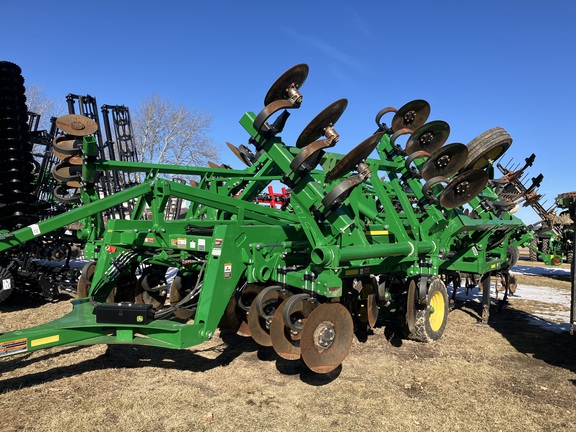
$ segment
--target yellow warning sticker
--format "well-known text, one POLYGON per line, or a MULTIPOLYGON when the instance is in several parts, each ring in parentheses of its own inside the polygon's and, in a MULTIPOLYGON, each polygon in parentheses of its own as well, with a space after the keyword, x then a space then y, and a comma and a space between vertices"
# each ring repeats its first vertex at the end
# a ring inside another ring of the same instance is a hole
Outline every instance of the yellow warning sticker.
POLYGON ((34 347, 44 345, 51 343, 57 342, 60 340, 59 335, 53 335, 55 336, 51 336, 33 340, 32 339, 29 346, 34 347))

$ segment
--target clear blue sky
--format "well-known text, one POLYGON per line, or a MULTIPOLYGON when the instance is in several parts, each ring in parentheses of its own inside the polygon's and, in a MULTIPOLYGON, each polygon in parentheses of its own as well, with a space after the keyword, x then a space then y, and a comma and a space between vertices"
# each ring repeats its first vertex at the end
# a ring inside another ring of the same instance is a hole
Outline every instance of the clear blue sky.
MULTIPOLYGON (((241 164, 225 146, 225 141, 246 145, 247 135, 237 122, 245 111, 260 111, 267 90, 280 74, 297 63, 307 63, 311 70, 302 90, 305 99, 300 110, 293 111, 282 137, 291 145, 311 119, 330 103, 345 96, 349 106, 336 126, 341 139, 334 151, 346 153, 375 131, 374 115, 385 106, 399 107, 413 99, 426 99, 432 107, 430 120, 445 120, 452 126, 449 141, 466 143, 491 127, 502 126, 512 135, 514 143, 502 160, 520 163, 533 152, 538 156, 530 175, 545 174, 541 190, 551 205, 556 194, 576 190, 576 89, 576 2, 572 0, 536 1, 532 0, 434 1, 249 1, 83 1, 0 0, 0 58, 20 65, 27 83, 41 86, 48 96, 62 102, 68 93, 96 96, 98 104, 123 105, 135 109, 141 99, 155 94, 212 114, 213 121, 210 135, 221 148, 221 161, 240 169, 241 164)), ((527 224, 538 220, 532 209, 519 213, 527 224)))

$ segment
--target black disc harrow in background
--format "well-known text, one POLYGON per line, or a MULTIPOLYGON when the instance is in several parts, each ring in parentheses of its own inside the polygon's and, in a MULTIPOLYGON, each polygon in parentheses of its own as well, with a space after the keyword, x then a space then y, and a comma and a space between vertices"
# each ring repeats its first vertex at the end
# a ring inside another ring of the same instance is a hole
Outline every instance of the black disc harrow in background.
POLYGON ((26 102, 24 83, 20 67, 10 62, 0 60, 0 229, 14 230, 36 222, 38 218, 35 206, 34 185, 34 166, 32 152, 32 144, 29 140, 28 113, 26 102))

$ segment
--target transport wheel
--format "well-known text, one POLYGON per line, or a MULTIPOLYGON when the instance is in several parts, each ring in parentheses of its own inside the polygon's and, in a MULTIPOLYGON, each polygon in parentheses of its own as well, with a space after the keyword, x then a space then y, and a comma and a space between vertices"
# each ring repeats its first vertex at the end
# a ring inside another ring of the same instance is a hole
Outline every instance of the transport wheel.
POLYGON ((414 326, 414 330, 407 335, 409 339, 425 342, 435 341, 441 338, 445 329, 449 310, 447 290, 445 285, 440 278, 434 278, 429 284, 425 307, 416 306, 416 320, 414 326))
POLYGON ((354 331, 353 319, 346 307, 339 303, 323 303, 310 313, 303 328, 300 343, 302 358, 308 368, 317 373, 327 373, 337 368, 347 355, 351 348, 354 331))
POLYGON ((491 161, 495 161, 505 153, 512 143, 512 139, 506 130, 500 127, 495 127, 481 134, 468 143, 468 158, 462 171, 466 171, 472 169, 483 169, 487 167, 491 161))

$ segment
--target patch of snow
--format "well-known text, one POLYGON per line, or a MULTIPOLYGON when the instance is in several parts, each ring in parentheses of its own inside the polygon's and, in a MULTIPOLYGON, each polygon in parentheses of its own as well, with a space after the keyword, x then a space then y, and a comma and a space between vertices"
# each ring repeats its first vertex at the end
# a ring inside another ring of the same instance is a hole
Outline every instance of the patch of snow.
MULTIPOLYGON (((540 309, 536 309, 532 315, 527 315, 528 323, 558 333, 569 332, 570 326, 570 293, 566 291, 551 287, 541 286, 535 286, 519 284, 514 295, 509 295, 508 299, 511 305, 517 301, 537 301, 546 305, 540 309)), ((470 301, 482 303, 482 292, 477 288, 470 289, 467 296, 465 287, 456 292, 456 299, 459 301, 470 301)), ((497 301, 494 295, 495 291, 495 285, 491 283, 491 301, 497 301)), ((504 292, 498 292, 498 299, 502 300, 504 292)), ((448 286, 448 295, 451 296, 452 286, 448 286)))
POLYGON ((545 267, 529 266, 517 265, 512 268, 510 273, 513 274, 539 275, 554 276, 570 276, 570 269, 558 267, 545 267))

